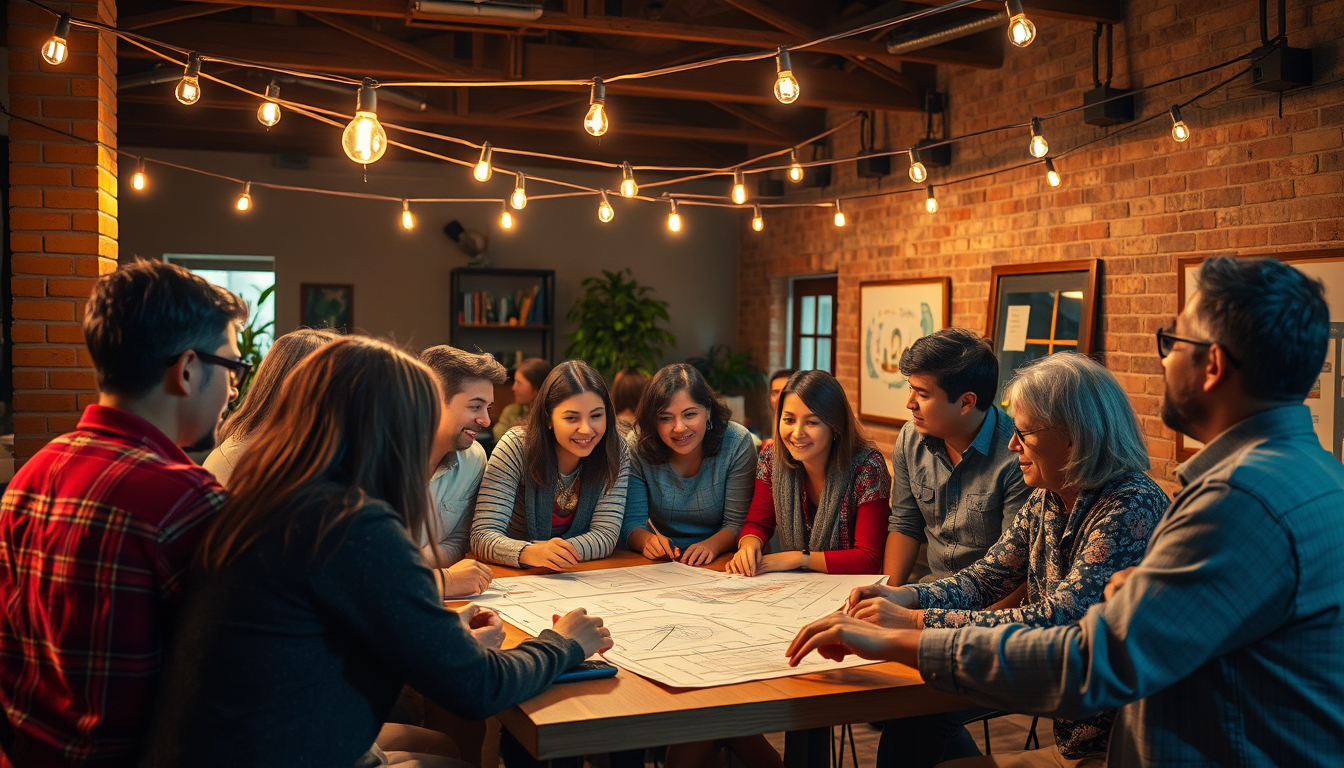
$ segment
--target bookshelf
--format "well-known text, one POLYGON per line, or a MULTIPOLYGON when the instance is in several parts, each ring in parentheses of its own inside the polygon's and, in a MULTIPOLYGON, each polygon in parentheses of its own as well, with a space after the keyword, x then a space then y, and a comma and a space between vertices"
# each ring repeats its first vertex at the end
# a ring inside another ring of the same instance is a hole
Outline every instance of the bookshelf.
POLYGON ((553 270, 465 267, 451 270, 451 319, 450 344, 469 351, 479 350, 496 355, 508 368, 512 369, 516 352, 521 351, 524 357, 539 357, 555 362, 555 274, 553 270))

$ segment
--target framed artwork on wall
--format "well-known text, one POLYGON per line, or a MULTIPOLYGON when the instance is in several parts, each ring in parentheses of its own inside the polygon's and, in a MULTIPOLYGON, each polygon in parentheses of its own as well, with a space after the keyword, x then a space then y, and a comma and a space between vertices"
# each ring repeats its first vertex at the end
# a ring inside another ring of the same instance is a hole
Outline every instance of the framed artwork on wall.
POLYGON ((949 326, 951 279, 946 277, 903 280, 860 282, 859 363, 859 417, 865 420, 901 425, 911 417, 906 405, 909 395, 908 383, 897 367, 901 354, 917 339, 949 326))
POLYGON ((1000 362, 999 384, 995 401, 1001 407, 1006 407, 1004 388, 1017 369, 1032 360, 1062 351, 1092 353, 1100 269, 1099 259, 1003 265, 992 267, 987 323, 985 336, 992 344, 1000 362))
MULTIPOLYGON (((1282 261, 1323 282, 1330 311, 1329 343, 1321 373, 1305 401, 1310 410, 1317 435, 1323 447, 1338 459, 1344 460, 1344 379, 1341 375, 1340 363, 1344 358, 1344 248, 1313 251, 1260 254, 1250 254, 1245 257, 1270 257, 1282 261)), ((1182 309, 1196 289, 1196 274, 1204 257, 1179 258, 1177 266, 1178 296, 1182 309)), ((1186 461, 1201 449, 1204 444, 1177 432, 1176 441, 1177 461, 1186 461)))
POLYGON ((305 327, 318 328, 330 328, 348 334, 353 328, 353 294, 354 286, 350 284, 324 284, 302 283, 301 288, 301 306, 300 324, 305 327))

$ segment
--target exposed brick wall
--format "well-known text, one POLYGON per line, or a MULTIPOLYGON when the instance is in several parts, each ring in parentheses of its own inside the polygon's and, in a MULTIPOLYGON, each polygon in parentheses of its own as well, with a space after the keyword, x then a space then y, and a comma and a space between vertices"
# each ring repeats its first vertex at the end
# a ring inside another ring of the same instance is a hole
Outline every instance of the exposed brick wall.
MULTIPOLYGON (((9 76, 10 108, 14 113, 80 136, 80 142, 17 120, 10 120, 10 208, 12 263, 14 420, 17 458, 29 457, 53 436, 73 429, 83 408, 96 400, 93 375, 80 326, 84 304, 97 277, 117 267, 116 57, 115 38, 76 27, 71 31, 69 59, 57 68, 43 61, 39 50, 53 32, 54 17, 29 3, 13 0, 8 4, 9 76)), ((115 24, 114 1, 59 3, 75 17, 115 24)))
MULTIPOLYGON (((1163 382, 1152 333, 1178 312, 1176 258, 1219 253, 1265 253, 1340 246, 1344 233, 1344 82, 1344 4, 1334 0, 1289 1, 1288 34, 1293 46, 1314 48, 1315 88, 1285 94, 1281 119, 1276 96, 1249 89, 1250 74, 1183 111, 1194 133, 1189 142, 1175 143, 1166 117, 1056 161, 1065 183, 1056 191, 1047 185, 1041 165, 937 190, 941 212, 925 214, 922 190, 844 203, 850 225, 835 229, 830 209, 768 211, 766 231, 755 234, 744 222, 739 270, 738 348, 750 350, 762 367, 779 367, 784 361, 784 317, 788 276, 839 274, 837 376, 857 403, 859 281, 930 276, 952 277, 953 325, 985 330, 990 270, 996 264, 1098 258, 1104 261, 1097 349, 1131 396, 1148 438, 1154 475, 1170 487, 1175 463, 1174 435, 1157 417, 1163 382)), ((950 94, 950 132, 959 135, 1075 106, 1091 86, 1091 24, 1037 17, 1038 40, 1026 50, 1009 49, 1004 69, 987 71, 939 67, 939 89, 950 94)), ((1115 87, 1140 87, 1250 52, 1259 42, 1256 0, 1130 0, 1127 20, 1114 28, 1115 87)), ((934 183, 1029 161, 1026 129, 957 143, 952 168, 930 170, 934 183)), ((851 163, 834 167, 833 184, 816 198, 911 189, 904 157, 895 157, 892 175, 880 181, 858 179, 851 163)), ((1139 118, 1191 97, 1238 70, 1236 66, 1137 96, 1139 118)), ((1046 123, 1052 155, 1104 134, 1076 113, 1046 123)), ((878 120, 878 148, 904 148, 924 136, 921 118, 895 116, 878 120)), ((832 156, 850 156, 858 150, 858 130, 850 129, 836 136, 832 156)), ((870 434, 889 452, 896 430, 868 423, 870 434)))

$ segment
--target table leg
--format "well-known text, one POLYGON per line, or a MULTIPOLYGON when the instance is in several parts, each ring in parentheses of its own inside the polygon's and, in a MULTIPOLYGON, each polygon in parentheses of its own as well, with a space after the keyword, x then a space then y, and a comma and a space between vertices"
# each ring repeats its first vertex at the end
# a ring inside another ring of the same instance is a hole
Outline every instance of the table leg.
POLYGON ((832 728, 826 727, 797 731, 790 731, 785 734, 784 768, 829 768, 831 759, 832 728))

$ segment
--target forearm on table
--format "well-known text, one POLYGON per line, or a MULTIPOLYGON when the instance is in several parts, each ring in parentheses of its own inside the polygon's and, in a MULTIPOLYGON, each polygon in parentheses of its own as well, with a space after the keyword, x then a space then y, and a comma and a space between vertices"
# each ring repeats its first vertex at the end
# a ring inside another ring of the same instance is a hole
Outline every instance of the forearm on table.
POLYGON ((893 586, 898 586, 907 582, 917 558, 921 542, 900 531, 891 531, 888 535, 885 548, 882 571, 889 576, 888 583, 893 586))

